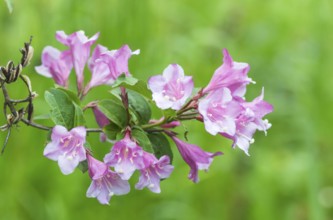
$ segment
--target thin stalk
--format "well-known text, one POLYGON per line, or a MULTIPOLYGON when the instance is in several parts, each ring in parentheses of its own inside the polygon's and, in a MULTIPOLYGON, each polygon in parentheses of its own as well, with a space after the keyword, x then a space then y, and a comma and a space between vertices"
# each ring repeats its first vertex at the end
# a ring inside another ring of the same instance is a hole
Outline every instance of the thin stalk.
POLYGON ((28 120, 24 118, 22 118, 21 121, 26 124, 26 125, 31 126, 38 129, 43 130, 44 130, 48 131, 52 129, 52 127, 49 127, 35 123, 28 120))
POLYGON ((162 118, 154 123, 147 124, 140 126, 144 129, 146 129, 158 126, 165 124, 168 120, 163 117, 162 118))

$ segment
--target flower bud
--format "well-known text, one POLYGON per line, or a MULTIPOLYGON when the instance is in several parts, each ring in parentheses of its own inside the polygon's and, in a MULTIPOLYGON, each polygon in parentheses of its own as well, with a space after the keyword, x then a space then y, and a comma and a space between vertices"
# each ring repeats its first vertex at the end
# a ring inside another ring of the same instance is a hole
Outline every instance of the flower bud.
POLYGON ((20 49, 20 51, 22 54, 23 55, 21 59, 21 63, 23 67, 27 66, 30 62, 30 61, 32 58, 34 51, 33 47, 31 46, 32 36, 30 39, 30 42, 26 43, 24 43, 24 48, 20 49))

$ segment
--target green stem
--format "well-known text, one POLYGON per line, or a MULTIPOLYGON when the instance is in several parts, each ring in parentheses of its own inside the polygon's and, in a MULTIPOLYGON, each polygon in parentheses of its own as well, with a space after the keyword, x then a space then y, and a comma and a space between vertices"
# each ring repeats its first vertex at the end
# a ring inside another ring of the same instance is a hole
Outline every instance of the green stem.
POLYGON ((162 125, 168 122, 168 120, 166 118, 162 117, 162 118, 154 123, 152 123, 140 126, 142 127, 142 129, 146 129, 162 125))

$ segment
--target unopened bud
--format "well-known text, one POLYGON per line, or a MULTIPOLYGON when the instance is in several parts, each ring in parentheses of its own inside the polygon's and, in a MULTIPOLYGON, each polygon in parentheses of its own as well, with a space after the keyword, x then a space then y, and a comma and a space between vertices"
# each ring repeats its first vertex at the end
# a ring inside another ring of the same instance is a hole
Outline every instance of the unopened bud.
POLYGON ((24 48, 20 49, 20 51, 22 54, 23 55, 21 59, 21 63, 23 67, 27 66, 30 62, 33 56, 34 50, 35 49, 31 46, 32 36, 30 39, 30 42, 26 43, 24 43, 24 48))
POLYGON ((22 67, 20 63, 15 69, 14 67, 7 73, 9 74, 6 82, 8 83, 15 82, 20 74, 22 70, 22 67))

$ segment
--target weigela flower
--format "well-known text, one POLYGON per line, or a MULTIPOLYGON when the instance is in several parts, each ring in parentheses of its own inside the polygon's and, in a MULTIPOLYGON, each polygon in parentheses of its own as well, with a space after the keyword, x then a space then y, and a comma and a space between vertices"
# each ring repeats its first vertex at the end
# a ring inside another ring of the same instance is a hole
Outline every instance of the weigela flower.
POLYGON ((67 87, 68 85, 68 78, 70 73, 73 66, 70 51, 64 51, 62 52, 55 48, 50 46, 46 46, 48 47, 45 47, 42 53, 42 65, 40 66, 35 67, 36 72, 46 77, 52 77, 56 83, 57 84, 61 86, 67 87))
POLYGON ((207 97, 203 98, 198 105, 198 112, 202 115, 205 126, 206 131, 213 135, 222 132, 232 136, 235 134, 236 128, 236 123, 235 121, 237 117, 243 109, 239 102, 235 101, 232 96, 230 90, 227 88, 220 88, 209 93, 207 97))
POLYGON ((170 108, 175 110, 179 110, 185 103, 187 99, 191 95, 193 88, 193 82, 191 76, 185 76, 182 67, 176 64, 171 64, 164 70, 162 75, 157 75, 150 78, 148 82, 149 87, 153 93, 153 99, 158 107, 162 109, 166 109, 170 108))
POLYGON ((139 50, 133 51, 130 49, 128 45, 125 45, 120 48, 121 49, 108 51, 105 47, 98 45, 95 49, 92 57, 89 63, 89 67, 92 73, 92 78, 85 90, 86 92, 93 87, 104 84, 112 84, 121 74, 125 74, 126 76, 130 76, 130 73, 128 69, 128 61, 131 56, 139 54, 140 52, 139 50))
POLYGON ((47 144, 44 150, 44 156, 52 160, 57 161, 62 173, 66 175, 72 173, 77 166, 78 166, 79 162, 86 160, 86 151, 84 147, 85 140, 86 136, 86 131, 84 127, 76 127, 69 131, 64 127, 56 124, 52 131, 51 138, 51 142, 47 144))
POLYGON ((68 47, 72 57, 72 62, 73 62, 77 78, 77 82, 78 90, 81 92, 83 88, 84 78, 83 74, 85 65, 89 57, 90 53, 90 47, 94 44, 97 39, 99 35, 99 33, 97 33, 92 37, 90 39, 85 35, 84 31, 78 31, 73 33, 69 35, 66 35, 64 31, 57 31, 56 34, 56 39, 61 43, 68 47))
POLYGON ((254 81, 246 76, 250 68, 248 64, 246 63, 234 62, 228 51, 225 48, 223 51, 224 56, 223 63, 215 72, 209 84, 205 87, 203 92, 206 93, 224 87, 228 88, 231 92, 233 96, 243 97, 246 91, 246 85, 254 81))
POLYGON ((233 140, 233 147, 237 146, 242 150, 248 155, 249 146, 254 142, 253 136, 256 130, 264 131, 266 134, 266 130, 270 128, 271 124, 266 120, 261 119, 267 114, 273 111, 273 106, 267 102, 263 101, 264 93, 263 89, 261 95, 256 98, 251 102, 247 102, 242 99, 239 99, 239 102, 243 108, 243 110, 237 118, 236 121, 236 131, 234 135, 230 135, 222 132, 221 134, 229 139, 233 140))
POLYGON ((140 174, 139 182, 135 185, 136 189, 142 189, 146 187, 150 190, 155 193, 159 193, 161 192, 160 187, 160 179, 164 179, 169 177, 174 168, 171 164, 170 166, 170 161, 169 157, 165 155, 158 159, 152 154, 145 152, 144 153, 143 158, 144 164, 144 168, 140 170, 141 176, 140 174))
POLYGON ((256 98, 251 102, 244 102, 246 101, 241 102, 241 104, 245 110, 242 115, 241 117, 242 121, 250 121, 254 122, 257 126, 258 130, 263 131, 266 133, 266 130, 270 128, 271 125, 269 124, 267 120, 263 120, 262 118, 273 111, 273 106, 267 102, 263 100, 264 96, 264 89, 262 89, 262 93, 256 98))
POLYGON ((257 127, 253 122, 243 123, 239 121, 238 121, 235 134, 232 136, 225 133, 221 133, 223 136, 232 140, 233 140, 232 148, 233 146, 233 148, 237 146, 239 148, 244 151, 245 154, 249 156, 249 152, 248 152, 250 145, 250 144, 254 143, 254 139, 252 138, 257 129, 257 127))
POLYGON ((127 133, 123 139, 115 143, 111 150, 111 152, 104 156, 104 162, 109 166, 114 167, 115 171, 120 175, 122 179, 127 180, 131 177, 135 170, 144 168, 143 159, 143 151, 141 147, 137 145, 137 143, 131 140, 130 135, 127 133))
POLYGON ((127 194, 130 190, 130 186, 127 180, 122 180, 118 174, 110 170, 108 166, 104 163, 92 157, 91 155, 87 154, 88 168, 89 175, 92 180, 92 182, 87 191, 86 196, 90 198, 96 198, 102 204, 109 204, 110 199, 114 195, 122 195, 127 194))
POLYGON ((199 181, 198 174, 198 170, 205 170, 207 171, 215 156, 220 155, 223 153, 221 152, 212 153, 203 151, 201 148, 195 145, 184 142, 174 136, 171 136, 171 137, 175 143, 181 155, 185 162, 189 165, 191 169, 189 174, 188 177, 189 179, 196 183, 199 181))

